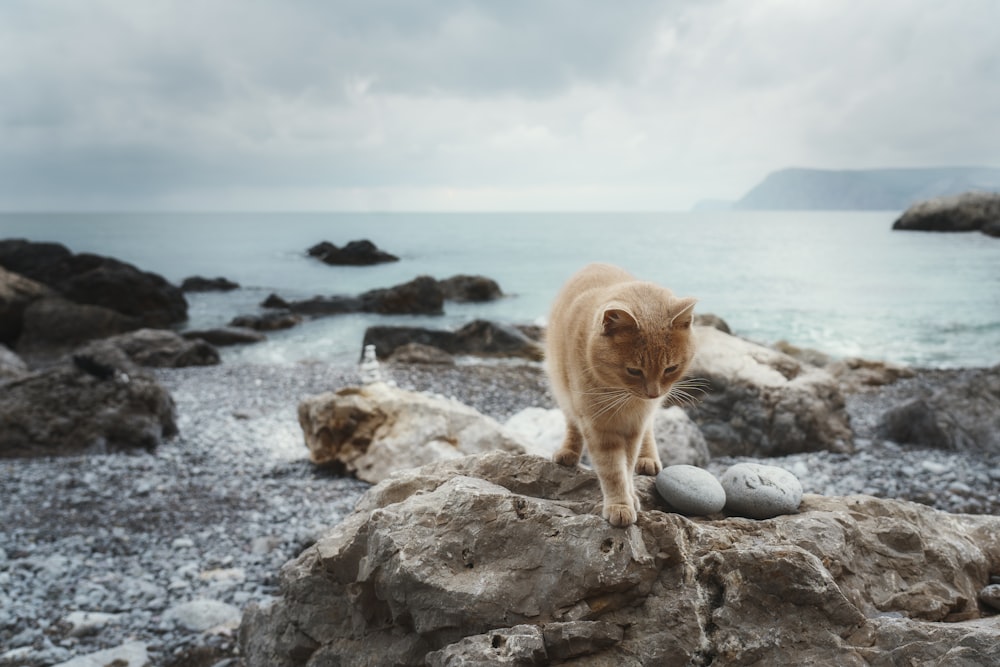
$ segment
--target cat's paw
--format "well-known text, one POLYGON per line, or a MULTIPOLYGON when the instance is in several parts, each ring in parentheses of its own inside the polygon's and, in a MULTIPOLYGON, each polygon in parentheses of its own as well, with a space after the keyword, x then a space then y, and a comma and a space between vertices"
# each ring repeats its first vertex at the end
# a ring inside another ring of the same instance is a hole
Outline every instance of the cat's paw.
POLYGON ((604 506, 603 516, 612 526, 621 527, 626 527, 635 523, 637 519, 637 512, 632 506, 624 504, 612 504, 604 506))
POLYGON ((553 455, 553 461, 558 464, 571 467, 575 466, 579 463, 581 454, 568 449, 562 448, 553 455))
POLYGON ((662 467, 661 463, 657 460, 651 457, 639 457, 635 467, 636 474, 654 476, 661 471, 662 467))

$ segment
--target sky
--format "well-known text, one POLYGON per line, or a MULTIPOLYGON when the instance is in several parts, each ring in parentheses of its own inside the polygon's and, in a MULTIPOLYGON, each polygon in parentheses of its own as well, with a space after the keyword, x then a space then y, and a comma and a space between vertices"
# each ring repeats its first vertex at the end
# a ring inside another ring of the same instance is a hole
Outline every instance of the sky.
POLYGON ((772 171, 792 166, 835 169, 943 166, 1000 166, 1000 3, 995 0, 709 0, 686 1, 606 0, 369 0, 350 2, 311 0, 3 0, 0 4, 0 211, 210 210, 475 211, 508 210, 685 210, 702 199, 737 199, 772 171))

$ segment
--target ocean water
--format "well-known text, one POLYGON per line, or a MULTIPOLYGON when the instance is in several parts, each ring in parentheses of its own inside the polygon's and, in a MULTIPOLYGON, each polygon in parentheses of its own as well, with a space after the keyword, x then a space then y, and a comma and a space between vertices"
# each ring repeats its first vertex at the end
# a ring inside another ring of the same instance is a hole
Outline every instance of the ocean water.
POLYGON ((855 356, 929 367, 985 366, 1000 363, 1000 241, 978 233, 948 234, 891 231, 894 212, 680 212, 672 213, 270 213, 0 214, 0 237, 61 242, 76 252, 88 251, 120 258, 177 283, 191 275, 224 276, 243 285, 232 293, 189 294, 189 328, 221 326, 238 314, 251 313, 272 292, 287 298, 348 294, 398 284, 424 274, 442 279, 462 272, 494 277, 509 296, 489 304, 447 304, 441 317, 349 315, 316 319, 287 331, 270 333, 267 343, 224 350, 224 359, 270 364, 312 360, 355 364, 365 328, 376 323, 456 328, 476 317, 516 323, 542 323, 553 297, 564 280, 587 262, 606 261, 625 267, 638 277, 668 286, 677 294, 699 298, 698 311, 721 315, 738 334, 767 344, 782 340, 837 356, 855 356), (331 267, 305 255, 306 248, 324 239, 339 245, 364 237, 402 258, 400 262, 369 267, 331 267))

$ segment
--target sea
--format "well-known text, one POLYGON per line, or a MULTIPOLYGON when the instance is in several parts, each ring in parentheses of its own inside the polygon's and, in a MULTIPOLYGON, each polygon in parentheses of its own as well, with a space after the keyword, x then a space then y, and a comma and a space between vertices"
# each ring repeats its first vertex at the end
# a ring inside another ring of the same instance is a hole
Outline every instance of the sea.
POLYGON ((289 300, 322 295, 350 295, 403 283, 423 274, 443 279, 457 274, 486 275, 499 283, 506 297, 484 304, 446 303, 444 316, 343 315, 314 319, 288 330, 269 333, 265 343, 223 349, 223 361, 270 364, 306 362, 357 364, 366 327, 378 324, 457 328, 477 317, 508 323, 544 324, 550 304, 561 284, 585 264, 598 261, 621 265, 639 278, 665 285, 679 295, 699 298, 696 312, 718 314, 738 335, 766 344, 784 341, 839 357, 860 357, 922 367, 979 367, 1000 364, 1000 240, 976 232, 955 234, 891 231, 898 212, 818 212, 702 211, 645 213, 0 213, 0 237, 59 242, 75 252, 90 252, 114 257, 178 283, 188 276, 225 277, 242 285, 228 293, 188 293, 189 320, 182 328, 224 327, 236 315, 260 312, 260 303, 272 292, 289 300), (401 261, 366 267, 334 267, 307 256, 306 249, 323 240, 340 245, 366 238, 401 261))

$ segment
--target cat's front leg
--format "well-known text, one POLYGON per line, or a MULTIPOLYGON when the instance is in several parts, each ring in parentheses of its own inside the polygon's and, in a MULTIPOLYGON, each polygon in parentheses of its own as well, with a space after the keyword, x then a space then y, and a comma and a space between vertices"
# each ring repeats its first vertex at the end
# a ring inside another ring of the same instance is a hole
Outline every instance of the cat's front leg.
POLYGON ((600 482, 603 496, 602 516, 614 526, 624 527, 635 523, 640 506, 633 484, 632 471, 635 465, 635 456, 629 456, 631 442, 620 436, 595 433, 593 437, 587 437, 591 460, 600 482))
POLYGON ((658 474, 663 467, 659 455, 655 440, 652 424, 648 424, 645 429, 642 437, 642 441, 638 459, 635 468, 635 472, 639 474, 653 476, 658 474))
POLYGON ((570 466, 576 466, 579 462, 582 454, 583 440, 582 433, 577 425, 567 418, 566 435, 562 446, 553 456, 553 461, 561 465, 570 466))

